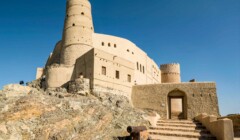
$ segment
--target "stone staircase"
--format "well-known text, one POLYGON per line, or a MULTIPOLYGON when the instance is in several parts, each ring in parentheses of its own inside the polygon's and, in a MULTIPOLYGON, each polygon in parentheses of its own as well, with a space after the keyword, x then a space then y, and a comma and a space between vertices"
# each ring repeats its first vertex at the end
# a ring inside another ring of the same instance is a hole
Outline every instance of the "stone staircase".
POLYGON ((216 140, 216 138, 212 135, 210 133, 200 122, 187 120, 159 120, 156 127, 150 127, 149 131, 148 129, 151 139, 152 140, 216 140))

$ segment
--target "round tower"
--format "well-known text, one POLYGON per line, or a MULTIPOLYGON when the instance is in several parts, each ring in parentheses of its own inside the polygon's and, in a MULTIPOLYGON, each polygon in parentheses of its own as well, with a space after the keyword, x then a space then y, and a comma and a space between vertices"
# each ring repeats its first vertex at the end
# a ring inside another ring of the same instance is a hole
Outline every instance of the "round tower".
POLYGON ((62 39, 62 47, 60 63, 64 65, 71 66, 73 66, 78 58, 88 51, 92 48, 92 35, 94 31, 91 10, 91 5, 89 1, 90 0, 67 0, 66 14, 63 32, 62 39))
POLYGON ((176 64, 174 63, 172 64, 164 64, 160 66, 161 72, 161 79, 162 83, 179 83, 181 82, 180 71, 180 64, 176 63, 176 64))

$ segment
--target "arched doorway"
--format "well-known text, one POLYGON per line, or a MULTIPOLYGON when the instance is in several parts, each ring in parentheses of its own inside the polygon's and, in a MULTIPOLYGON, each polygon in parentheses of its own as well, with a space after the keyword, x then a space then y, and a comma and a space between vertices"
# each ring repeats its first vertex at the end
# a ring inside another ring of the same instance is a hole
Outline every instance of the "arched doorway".
POLYGON ((187 98, 185 93, 179 90, 175 90, 170 92, 169 91, 168 98, 168 118, 171 119, 187 119, 187 98))

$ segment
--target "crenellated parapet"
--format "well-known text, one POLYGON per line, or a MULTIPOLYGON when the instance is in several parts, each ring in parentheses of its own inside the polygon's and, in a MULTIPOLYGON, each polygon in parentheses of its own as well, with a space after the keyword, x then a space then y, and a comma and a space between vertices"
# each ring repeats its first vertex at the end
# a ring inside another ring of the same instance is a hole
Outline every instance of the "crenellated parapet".
POLYGON ((160 66, 161 72, 161 77, 162 83, 179 83, 181 82, 180 71, 180 64, 176 63, 172 63, 170 64, 164 64, 160 66))

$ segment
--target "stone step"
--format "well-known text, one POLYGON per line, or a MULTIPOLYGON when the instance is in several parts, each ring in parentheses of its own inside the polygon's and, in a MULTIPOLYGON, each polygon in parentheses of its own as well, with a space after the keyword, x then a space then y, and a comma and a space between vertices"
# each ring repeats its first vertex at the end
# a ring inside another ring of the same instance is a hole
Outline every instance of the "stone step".
POLYGON ((201 129, 205 129, 205 127, 199 124, 181 124, 167 123, 157 123, 157 126, 164 126, 175 127, 179 127, 192 128, 201 129))
POLYGON ((160 120, 156 123, 167 123, 180 124, 197 124, 202 125, 200 122, 196 121, 170 121, 160 120))
POLYGON ((217 139, 208 138, 210 139, 204 138, 188 138, 182 137, 168 136, 154 135, 152 135, 150 136, 151 140, 215 140, 217 139))
POLYGON ((155 127, 150 127, 150 130, 162 130, 177 131, 188 132, 192 132, 204 134, 210 134, 210 132, 206 129, 197 129, 193 128, 179 127, 172 127, 162 126, 159 126, 155 127))
POLYGON ((153 135, 168 136, 180 137, 191 138, 206 139, 210 139, 215 140, 216 138, 210 134, 204 134, 189 132, 172 131, 164 130, 161 131, 157 130, 148 130, 148 131, 151 136, 153 135))
MULTIPOLYGON (((182 120, 184 119, 180 120, 171 119, 163 120, 159 119, 158 121, 172 122, 192 122, 196 120, 182 120)), ((198 122, 198 121, 197 120, 197 122, 198 122)))

